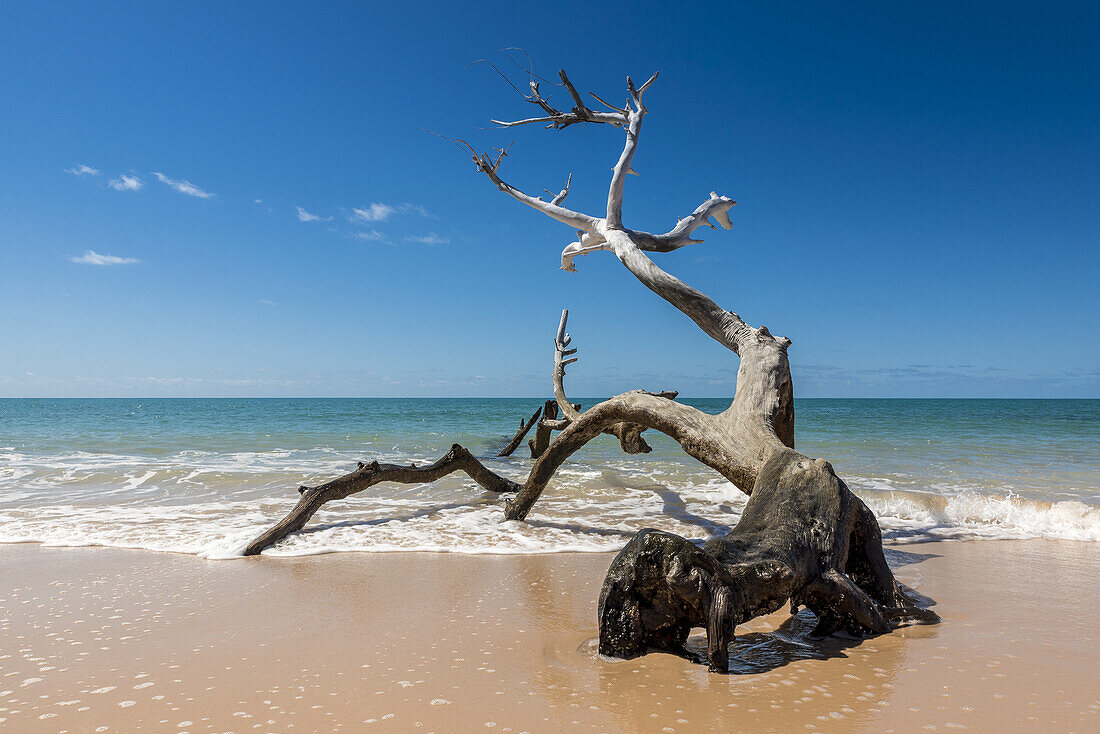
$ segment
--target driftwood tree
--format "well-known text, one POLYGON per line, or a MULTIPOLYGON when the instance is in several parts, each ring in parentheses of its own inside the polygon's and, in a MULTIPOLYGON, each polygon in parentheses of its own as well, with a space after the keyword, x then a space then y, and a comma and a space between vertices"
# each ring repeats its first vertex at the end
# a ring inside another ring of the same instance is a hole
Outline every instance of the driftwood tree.
POLYGON ((613 170, 604 215, 591 215, 565 207, 569 186, 548 201, 527 194, 501 179, 501 164, 508 151, 480 155, 462 141, 482 174, 510 197, 572 228, 578 236, 562 250, 561 269, 575 271, 575 257, 609 250, 645 286, 690 318, 703 332, 740 358, 735 395, 728 409, 714 416, 673 400, 675 393, 626 392, 580 412, 564 393, 565 367, 574 360, 564 312, 555 339, 554 392, 563 417, 547 426, 561 432, 544 448, 523 483, 501 477, 457 443, 443 458, 426 467, 360 463, 358 470, 317 487, 301 487, 298 506, 282 521, 252 542, 244 552, 254 554, 301 528, 324 503, 345 498, 381 482, 424 483, 461 470, 486 490, 515 495, 505 503, 505 517, 523 521, 562 463, 600 433, 614 433, 629 453, 647 451, 641 432, 649 428, 670 436, 691 456, 721 474, 750 497, 739 523, 727 534, 700 547, 669 533, 644 529, 628 543, 611 565, 599 602, 600 652, 626 658, 657 650, 686 654, 685 642, 691 627, 705 627, 708 639, 707 663, 716 671, 728 670, 728 647, 737 625, 791 603, 792 611, 804 605, 818 617, 817 633, 882 633, 903 622, 935 622, 936 614, 918 607, 895 580, 885 560, 879 527, 872 511, 850 491, 826 460, 809 458, 794 449, 794 401, 788 358, 789 338, 774 335, 764 326, 754 327, 656 265, 647 253, 664 253, 701 242, 694 234, 701 226, 731 228, 732 199, 714 193, 667 232, 656 234, 627 228, 623 220, 623 197, 647 109, 642 99, 658 74, 637 87, 628 76, 629 102, 619 108, 591 95, 610 111, 591 110, 562 70, 559 75, 574 104, 568 112, 552 107, 533 76, 526 99, 541 110, 538 116, 511 122, 492 121, 502 127, 536 124, 559 130, 583 122, 625 129, 625 146, 613 170))

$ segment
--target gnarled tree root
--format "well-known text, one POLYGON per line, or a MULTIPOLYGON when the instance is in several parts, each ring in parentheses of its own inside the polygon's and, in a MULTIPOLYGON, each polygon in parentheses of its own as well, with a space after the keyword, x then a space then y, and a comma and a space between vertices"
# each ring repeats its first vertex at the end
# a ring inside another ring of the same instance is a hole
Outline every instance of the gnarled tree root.
POLYGON ((935 623, 939 618, 933 612, 920 608, 901 590, 887 565, 875 516, 843 483, 824 460, 811 460, 791 449, 772 456, 761 471, 738 525, 726 536, 710 541, 700 548, 679 536, 651 529, 640 531, 616 557, 606 577, 599 601, 599 649, 602 654, 626 659, 657 650, 688 656, 685 645, 691 627, 706 628, 710 670, 729 672, 728 648, 737 625, 781 608, 789 599, 793 612, 799 605, 808 607, 820 620, 813 634, 823 636, 842 631, 856 635, 885 633, 904 622, 935 623))

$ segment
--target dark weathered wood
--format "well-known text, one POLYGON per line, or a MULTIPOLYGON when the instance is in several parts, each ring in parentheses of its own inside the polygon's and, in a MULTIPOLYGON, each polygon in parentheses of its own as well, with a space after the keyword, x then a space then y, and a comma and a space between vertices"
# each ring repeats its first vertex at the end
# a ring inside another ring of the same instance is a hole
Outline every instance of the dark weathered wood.
POLYGON ((539 407, 527 422, 522 421, 519 429, 511 441, 498 454, 499 457, 506 457, 511 455, 520 444, 532 427, 539 419, 543 412, 543 408, 539 407))
POLYGON ((536 459, 540 457, 548 447, 550 442, 554 424, 549 422, 557 420, 558 412, 558 403, 554 400, 547 400, 542 409, 543 420, 539 422, 534 439, 528 441, 532 459, 536 459))
POLYGON ((763 467, 739 522, 728 535, 708 542, 701 549, 679 536, 654 530, 642 530, 615 558, 605 580, 599 603, 599 652, 610 656, 633 657, 657 650, 688 656, 685 644, 691 627, 705 627, 708 638, 708 662, 712 671, 728 672, 728 647, 737 625, 781 608, 785 604, 808 607, 820 620, 813 634, 821 636, 841 631, 856 635, 883 633, 905 622, 933 623, 939 620, 933 612, 917 607, 895 581, 885 559, 875 515, 847 487, 824 459, 812 460, 790 449, 776 452, 763 467))
POLYGON ((489 470, 464 447, 454 443, 450 451, 433 464, 423 467, 360 462, 356 470, 317 487, 299 487, 300 499, 291 512, 280 522, 251 542, 244 551, 244 555, 257 555, 266 548, 300 529, 327 502, 346 498, 382 482, 393 482, 411 484, 431 482, 456 471, 462 471, 486 490, 499 493, 516 492, 520 485, 489 470))

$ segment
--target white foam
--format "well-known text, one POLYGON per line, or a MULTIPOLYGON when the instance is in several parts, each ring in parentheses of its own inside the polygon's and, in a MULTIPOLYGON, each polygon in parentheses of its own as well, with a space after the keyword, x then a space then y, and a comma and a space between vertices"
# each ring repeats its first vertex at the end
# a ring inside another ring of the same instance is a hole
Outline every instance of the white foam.
MULTIPOLYGON (((427 485, 384 485, 321 509, 306 528, 266 551, 269 555, 304 555, 349 551, 397 552, 426 551, 483 554, 617 551, 639 528, 654 527, 699 540, 722 534, 736 522, 747 498, 722 478, 687 460, 612 456, 575 460, 558 473, 526 523, 504 521, 500 497, 483 492, 461 474, 427 485)), ((73 451, 40 457, 5 448, 0 454, 0 542, 33 542, 62 546, 94 545, 187 553, 218 559, 238 557, 249 541, 282 518, 299 498, 292 488, 344 473, 359 454, 328 448, 225 452, 186 450, 155 457, 73 451)), ((947 538, 1054 538, 1100 541, 1100 507, 1077 500, 1047 501, 941 483, 920 488, 897 478, 855 477, 849 483, 877 514, 886 537, 898 539, 947 538)), ((379 457, 383 462, 428 464, 439 455, 430 445, 418 453, 388 453, 379 457)), ((530 469, 529 459, 486 459, 493 468, 518 478, 530 469)))
POLYGON ((867 497, 868 505, 874 510, 887 537, 913 535, 937 538, 978 538, 1001 539, 1046 538, 1088 541, 1100 541, 1100 508, 1074 500, 1051 502, 1027 500, 1010 493, 1001 496, 964 492, 951 496, 897 492, 887 497, 867 497))

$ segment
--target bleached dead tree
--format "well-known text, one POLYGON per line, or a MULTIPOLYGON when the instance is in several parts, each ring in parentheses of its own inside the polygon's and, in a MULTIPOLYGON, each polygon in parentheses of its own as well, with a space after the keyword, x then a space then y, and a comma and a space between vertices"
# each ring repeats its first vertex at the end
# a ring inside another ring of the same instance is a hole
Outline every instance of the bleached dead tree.
POLYGON ((577 238, 562 249, 561 269, 575 272, 575 257, 608 250, 646 287, 690 318, 703 332, 740 358, 735 395, 728 409, 714 416, 673 400, 675 394, 632 390, 579 412, 564 393, 565 367, 575 360, 563 313, 555 340, 554 391, 563 416, 559 434, 536 461, 522 484, 499 476, 459 445, 434 464, 423 468, 361 463, 356 471, 315 488, 301 487, 302 499, 288 517, 251 543, 245 552, 253 555, 302 527, 320 506, 385 481, 423 483, 462 470, 486 490, 516 495, 504 505, 508 520, 524 520, 564 460, 604 431, 617 435, 628 452, 649 428, 674 438, 687 454, 717 471, 750 497, 741 518, 729 534, 698 547, 678 536, 647 529, 636 535, 613 562, 600 597, 600 652, 625 658, 657 649, 683 653, 687 633, 696 625, 707 628, 710 668, 728 670, 727 648, 737 625, 789 603, 808 607, 819 618, 817 632, 881 633, 904 621, 936 621, 935 614, 917 607, 895 581, 884 557, 879 527, 872 511, 852 493, 825 459, 813 459, 794 450, 794 400, 788 358, 789 339, 775 336, 764 326, 755 327, 656 265, 647 253, 664 253, 701 242, 694 233, 703 225, 730 230, 732 199, 714 193, 667 232, 656 234, 628 228, 623 222, 623 197, 647 109, 643 100, 657 73, 638 87, 627 77, 628 102, 619 108, 591 95, 610 111, 590 110, 563 70, 559 75, 574 104, 568 112, 553 107, 532 77, 527 100, 541 110, 538 116, 515 121, 493 121, 503 128, 537 123, 554 130, 581 123, 610 125, 625 130, 625 145, 612 173, 605 210, 599 217, 565 207, 570 184, 548 201, 526 194, 500 177, 507 150, 479 154, 462 141, 479 171, 506 195, 574 229, 577 238))

